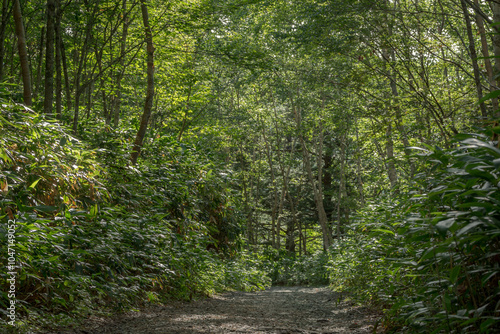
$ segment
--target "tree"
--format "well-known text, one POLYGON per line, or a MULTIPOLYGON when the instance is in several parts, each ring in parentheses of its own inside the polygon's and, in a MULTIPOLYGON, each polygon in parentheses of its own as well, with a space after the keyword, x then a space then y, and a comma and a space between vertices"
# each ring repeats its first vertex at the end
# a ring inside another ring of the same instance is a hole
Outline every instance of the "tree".
MULTIPOLYGON (((48 114, 53 112, 52 107, 53 109, 54 81, 54 43, 55 33, 56 9, 56 0, 47 0, 47 9, 46 40, 46 49, 45 56, 46 54, 45 69, 45 78, 44 105, 44 112, 48 114)), ((58 3, 57 7, 59 7, 58 3)))
POLYGON ((14 0, 14 7, 13 11, 15 24, 15 30, 17 38, 18 50, 21 66, 21 72, 23 83, 23 95, 24 103, 28 106, 32 106, 32 96, 31 79, 30 75, 28 55, 26 46, 26 42, 21 10, 19 0, 14 0))
POLYGON ((131 157, 131 163, 135 165, 140 154, 152 109, 154 94, 154 53, 155 49, 153 43, 152 31, 149 22, 149 18, 146 0, 141 0, 141 9, 142 17, 145 33, 145 39, 147 47, 147 88, 145 101, 139 129, 137 133, 131 157))

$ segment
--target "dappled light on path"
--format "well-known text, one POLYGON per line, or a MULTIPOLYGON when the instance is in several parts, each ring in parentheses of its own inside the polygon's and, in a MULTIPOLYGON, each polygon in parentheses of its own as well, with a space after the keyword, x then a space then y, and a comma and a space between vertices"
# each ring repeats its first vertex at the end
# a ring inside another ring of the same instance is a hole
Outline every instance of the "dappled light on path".
POLYGON ((353 305, 342 299, 341 295, 333 292, 324 287, 274 287, 263 291, 250 293, 238 292, 225 293, 211 298, 188 303, 174 302, 170 305, 159 307, 153 307, 142 312, 130 313, 112 320, 101 319, 100 325, 95 322, 88 324, 88 331, 94 333, 119 333, 123 334, 142 333, 158 334, 163 333, 175 334, 228 333, 284 334, 291 333, 323 334, 330 333, 372 333, 377 317, 365 308, 353 305))

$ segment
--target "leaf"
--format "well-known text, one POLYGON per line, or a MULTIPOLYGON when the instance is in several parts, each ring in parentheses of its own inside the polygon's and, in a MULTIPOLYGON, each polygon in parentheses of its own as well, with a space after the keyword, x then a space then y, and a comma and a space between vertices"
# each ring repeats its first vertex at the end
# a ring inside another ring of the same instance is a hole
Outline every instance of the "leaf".
POLYGON ((488 328, 492 325, 497 323, 498 321, 497 319, 493 319, 489 318, 491 319, 487 319, 481 323, 480 328, 480 329, 482 333, 486 333, 488 332, 488 328))
POLYGON ((446 234, 447 232, 454 223, 455 222, 455 218, 448 218, 450 219, 443 220, 439 222, 434 226, 443 237, 447 235, 446 234))
POLYGON ((485 286, 491 278, 492 278, 499 274, 499 272, 497 271, 493 271, 488 273, 482 277, 482 286, 485 286))
POLYGON ((40 177, 39 179, 38 179, 32 183, 29 187, 29 188, 34 189, 38 183, 41 179, 40 177))
POLYGON ((90 211, 90 215, 93 217, 97 216, 98 211, 98 207, 96 203, 94 206, 93 205, 90 211))
POLYGON ((477 207, 481 207, 492 210, 496 207, 493 204, 485 202, 471 202, 469 203, 465 203, 457 205, 457 208, 466 208, 477 207))
POLYGON ((456 283, 460 272, 461 268, 460 266, 454 266, 450 272, 450 280, 452 283, 456 283))
POLYGON ((498 169, 500 168, 500 158, 496 159, 494 159, 493 162, 494 166, 498 169))
POLYGON ((493 146, 488 143, 482 141, 475 138, 469 138, 464 140, 463 139, 462 143, 470 145, 473 145, 486 148, 494 152, 499 156, 500 156, 500 149, 497 148, 493 146))
POLYGON ((377 232, 383 232, 383 233, 395 235, 396 234, 392 231, 385 229, 375 229, 372 231, 377 232))
POLYGON ((461 229, 457 232, 457 236, 459 236, 466 233, 472 229, 483 223, 481 222, 476 221, 476 222, 469 223, 468 225, 461 229))
POLYGON ((490 99, 493 99, 499 96, 500 96, 500 90, 496 90, 489 93, 484 96, 479 100, 478 104, 480 104, 490 99))
POLYGON ((27 210, 34 210, 42 212, 53 212, 57 210, 57 207, 55 206, 39 205, 41 206, 26 207, 27 210))
POLYGON ((484 305, 475 310, 474 315, 474 317, 480 317, 481 315, 487 307, 490 304, 488 303, 484 305))

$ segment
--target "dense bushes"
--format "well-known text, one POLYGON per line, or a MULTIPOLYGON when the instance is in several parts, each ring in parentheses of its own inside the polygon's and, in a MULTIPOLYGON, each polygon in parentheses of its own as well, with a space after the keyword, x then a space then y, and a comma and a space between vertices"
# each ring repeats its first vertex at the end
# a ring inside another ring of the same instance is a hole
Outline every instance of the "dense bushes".
POLYGON ((327 269, 328 253, 321 251, 308 255, 296 257, 292 256, 285 251, 281 252, 273 248, 268 248, 263 251, 260 257, 260 266, 264 272, 268 273, 274 285, 324 285, 328 284, 328 274, 327 269))
MULTIPOLYGON (((16 294, 17 328, 33 329, 44 324, 64 324, 74 313, 83 316, 91 312, 114 309, 125 309, 148 302, 160 302, 172 297, 190 299, 197 295, 230 289, 256 290, 269 285, 269 279, 257 266, 251 256, 238 252, 240 244, 240 217, 224 184, 226 177, 193 148, 179 146, 172 142, 161 151, 156 151, 156 161, 148 160, 137 166, 127 166, 127 143, 116 143, 111 132, 94 132, 105 145, 92 150, 71 136, 56 122, 17 105, 4 102, 0 117, 0 176, 1 190, 0 261, 7 264, 7 220, 16 220, 16 294)), ((5 289, 0 294, 0 308, 4 313, 9 302, 5 289)), ((7 274, 0 273, 0 285, 7 286, 7 274)), ((86 142, 92 143, 89 133, 86 142)), ((6 318, 2 315, 2 326, 6 318)))
POLYGON ((428 169, 417 177, 418 186, 406 197, 399 195, 400 200, 370 206, 358 218, 347 238, 335 245, 330 263, 330 279, 337 289, 347 289, 362 300, 371 300, 388 307, 387 322, 393 328, 426 332, 492 332, 500 328, 500 269, 499 265, 500 235, 500 150, 490 144, 484 135, 462 135, 457 138, 456 148, 447 150, 429 147, 421 150, 421 157, 428 163, 428 169))

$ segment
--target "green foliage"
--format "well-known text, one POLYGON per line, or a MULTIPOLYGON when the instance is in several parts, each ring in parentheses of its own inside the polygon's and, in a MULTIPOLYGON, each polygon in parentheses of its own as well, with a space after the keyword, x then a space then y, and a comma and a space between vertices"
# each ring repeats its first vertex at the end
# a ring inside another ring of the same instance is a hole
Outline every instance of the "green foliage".
MULTIPOLYGON (((51 325, 47 318, 62 324, 71 322, 69 314, 80 315, 107 310, 122 310, 152 302, 163 302, 170 298, 190 299, 229 289, 255 290, 265 288, 270 282, 249 254, 239 253, 241 219, 226 188, 227 176, 210 164, 194 147, 176 144, 169 139, 159 139, 155 158, 133 167, 127 165, 127 143, 117 141, 117 136, 110 132, 96 131, 85 140, 89 143, 101 143, 101 148, 90 149, 68 134, 58 123, 15 104, 5 103, 0 114, 0 174, 1 190, 0 261, 7 264, 7 220, 16 220, 16 289, 18 328, 51 325), (117 145, 112 151, 107 146, 117 145)), ((0 308, 4 311, 10 300, 3 290, 0 296, 0 308)), ((0 283, 7 287, 7 272, 1 272, 0 283)))
POLYGON ((324 285, 328 283, 328 274, 327 270, 328 254, 322 251, 318 251, 314 254, 297 257, 291 256, 285 252, 281 252, 273 248, 266 248, 261 255, 261 267, 270 277, 274 285, 324 285))
POLYGON ((338 289, 347 289, 362 301, 372 300, 388 307, 387 315, 388 325, 407 330, 436 333, 443 332, 491 332, 500 327, 499 309, 500 305, 499 274, 500 199, 499 182, 500 150, 491 144, 483 134, 457 135, 455 147, 450 150, 427 146, 419 156, 427 162, 428 168, 417 176, 419 186, 406 198, 401 197, 400 202, 383 202, 372 206, 360 215, 351 232, 332 249, 332 259, 329 265, 332 284, 338 289))

